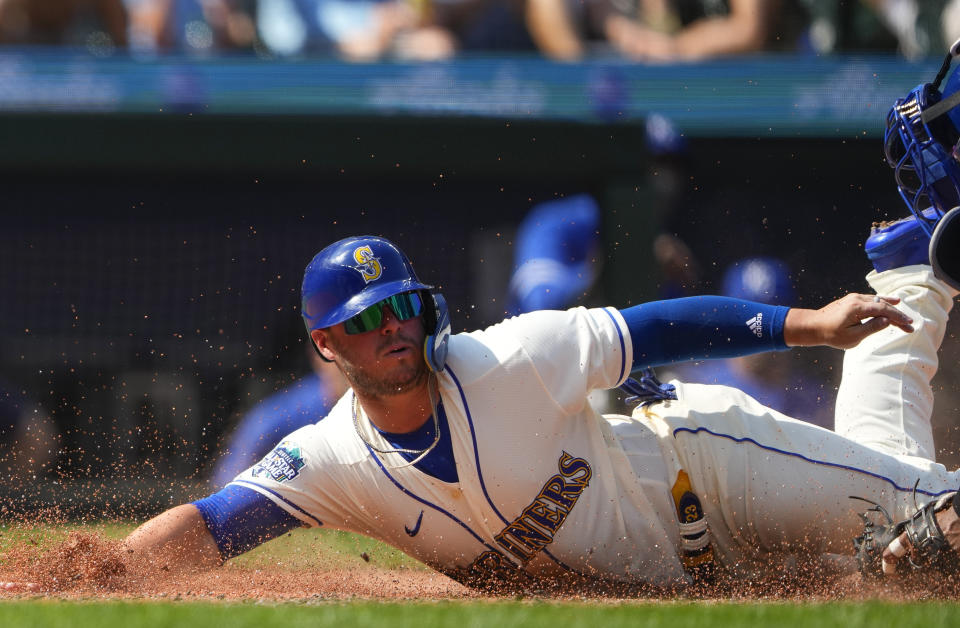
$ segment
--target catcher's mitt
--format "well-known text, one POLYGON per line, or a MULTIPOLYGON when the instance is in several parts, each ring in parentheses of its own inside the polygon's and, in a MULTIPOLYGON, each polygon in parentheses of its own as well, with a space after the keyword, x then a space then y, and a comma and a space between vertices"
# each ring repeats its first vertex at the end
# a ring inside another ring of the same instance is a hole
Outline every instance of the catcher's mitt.
POLYGON ((960 574, 960 554, 945 536, 937 515, 951 509, 949 515, 954 518, 960 513, 955 504, 956 491, 918 507, 917 511, 908 519, 894 523, 888 512, 880 505, 864 498, 852 497, 874 505, 860 516, 864 522, 864 532, 853 540, 859 570, 864 576, 873 578, 902 575, 919 570, 933 570, 943 574, 960 574), (883 559, 883 553, 887 547, 894 558, 888 561, 883 559), (879 513, 887 521, 878 523, 875 516, 871 517, 869 513, 879 513), (899 538, 902 533, 906 534, 907 544, 902 543, 899 538))

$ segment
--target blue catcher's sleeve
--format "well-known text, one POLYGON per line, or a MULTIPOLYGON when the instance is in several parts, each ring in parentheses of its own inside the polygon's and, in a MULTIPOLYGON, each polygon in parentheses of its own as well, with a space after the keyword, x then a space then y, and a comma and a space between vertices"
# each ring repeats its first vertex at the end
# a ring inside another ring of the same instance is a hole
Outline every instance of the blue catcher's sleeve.
POLYGON ((627 323, 633 346, 633 370, 685 361, 734 357, 788 348, 783 338, 783 327, 788 307, 770 305, 733 298, 716 296, 697 296, 646 303, 620 310, 627 323))
POLYGON ((223 560, 229 559, 281 535, 294 528, 303 525, 301 521, 289 514, 266 497, 256 491, 236 485, 229 485, 219 491, 203 499, 192 502, 198 509, 218 547, 223 560))

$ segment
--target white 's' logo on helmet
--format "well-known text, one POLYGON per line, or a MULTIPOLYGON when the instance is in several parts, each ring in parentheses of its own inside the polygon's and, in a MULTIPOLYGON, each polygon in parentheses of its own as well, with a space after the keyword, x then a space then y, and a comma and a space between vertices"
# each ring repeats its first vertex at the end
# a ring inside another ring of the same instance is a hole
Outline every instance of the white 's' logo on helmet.
POLYGON ((363 277, 366 283, 379 279, 382 274, 382 267, 379 261, 379 258, 375 256, 370 246, 364 245, 354 250, 353 255, 358 265, 354 267, 363 277))

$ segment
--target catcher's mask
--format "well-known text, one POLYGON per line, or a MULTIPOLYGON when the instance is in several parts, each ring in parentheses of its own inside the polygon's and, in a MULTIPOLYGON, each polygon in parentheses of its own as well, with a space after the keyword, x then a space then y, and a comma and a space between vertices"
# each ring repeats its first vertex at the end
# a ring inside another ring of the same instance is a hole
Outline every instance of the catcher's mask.
POLYGON ((403 252, 388 240, 374 236, 360 236, 343 239, 328 246, 318 253, 306 267, 302 285, 302 314, 308 332, 342 323, 348 323, 348 333, 360 333, 378 328, 382 318, 382 301, 387 301, 395 315, 403 321, 421 315, 427 335, 424 346, 424 358, 433 371, 441 371, 445 364, 450 327, 448 308, 442 294, 432 292, 432 286, 420 282, 409 260, 403 252))
POLYGON ((897 100, 888 113, 884 141, 884 150, 887 162, 894 170, 899 192, 905 203, 927 233, 932 234, 934 226, 945 213, 960 204, 960 137, 960 72, 952 72, 941 93, 940 86, 950 68, 952 59, 960 55, 960 39, 952 45, 933 83, 920 84, 905 97, 897 100), (929 212, 923 212, 930 207, 934 210, 929 212))

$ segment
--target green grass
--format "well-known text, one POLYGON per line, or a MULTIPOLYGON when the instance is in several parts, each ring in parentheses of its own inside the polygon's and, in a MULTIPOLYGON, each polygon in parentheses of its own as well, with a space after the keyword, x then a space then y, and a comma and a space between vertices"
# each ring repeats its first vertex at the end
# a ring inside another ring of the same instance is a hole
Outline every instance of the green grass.
POLYGON ((135 525, 131 523, 73 523, 53 525, 24 526, 20 524, 4 523, 0 522, 0 552, 6 551, 9 547, 26 543, 46 548, 66 539, 69 533, 75 531, 80 531, 100 534, 106 538, 113 539, 120 539, 134 529, 135 525))
POLYGON ((327 603, 313 606, 289 604, 261 605, 257 604, 86 602, 14 601, 0 604, 0 626, 127 628, 132 625, 166 626, 221 625, 233 628, 279 626, 285 628, 338 626, 380 626, 422 628, 454 626, 458 628, 540 626, 575 628, 663 627, 668 628, 758 628, 762 626, 804 626, 854 628, 955 626, 960 605, 943 603, 895 604, 889 603, 765 604, 643 603, 593 604, 534 602, 409 603, 327 603))
POLYGON ((360 535, 332 530, 297 529, 232 560, 231 564, 254 567, 278 564, 292 568, 360 568, 367 564, 383 568, 401 568, 429 569, 394 548, 360 535))
MULTIPOLYGON (((458 628, 488 627, 549 626, 553 628, 617 628, 621 627, 708 628, 757 628, 782 625, 851 628, 870 628, 919 626, 925 628, 960 625, 960 603, 931 602, 923 603, 861 602, 806 603, 763 602, 615 601, 473 600, 411 603, 358 601, 354 602, 307 602, 235 603, 208 601, 128 601, 93 599, 78 602, 52 598, 14 597, 6 600, 0 594, 0 628, 17 628, 21 626, 123 628, 140 625, 159 626, 192 626, 269 627, 378 626, 428 628, 454 626, 458 628)), ((383 544, 356 535, 322 530, 296 530, 233 561, 254 568, 277 565, 296 567, 424 567, 383 544)), ((42 548, 51 547, 74 530, 94 531, 108 538, 121 538, 134 528, 133 524, 77 524, 36 527, 24 527, 0 524, 0 552, 17 543, 34 542, 42 548)))

